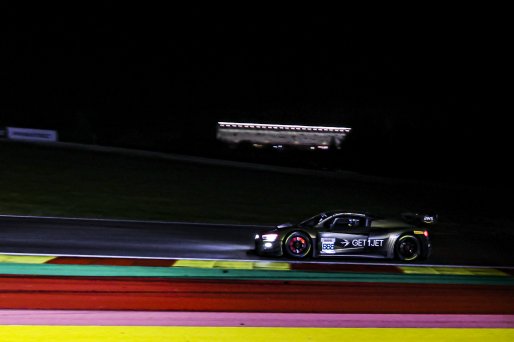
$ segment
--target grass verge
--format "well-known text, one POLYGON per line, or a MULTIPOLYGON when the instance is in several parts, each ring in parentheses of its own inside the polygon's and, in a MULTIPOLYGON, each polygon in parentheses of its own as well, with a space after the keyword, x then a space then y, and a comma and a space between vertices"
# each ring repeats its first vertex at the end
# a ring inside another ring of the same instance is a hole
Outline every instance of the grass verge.
POLYGON ((473 224, 487 224, 492 227, 513 223, 510 218, 498 216, 506 206, 501 200, 501 190, 420 182, 384 181, 355 177, 326 178, 321 176, 295 175, 222 166, 217 166, 97 152, 74 150, 29 144, 19 144, 5 141, 0 143, 0 214, 11 214, 165 220, 183 220, 207 222, 256 223, 265 224, 297 220, 311 214, 330 209, 364 210, 384 215, 397 215, 401 212, 429 208, 439 212, 450 226, 453 222, 467 222, 473 224))

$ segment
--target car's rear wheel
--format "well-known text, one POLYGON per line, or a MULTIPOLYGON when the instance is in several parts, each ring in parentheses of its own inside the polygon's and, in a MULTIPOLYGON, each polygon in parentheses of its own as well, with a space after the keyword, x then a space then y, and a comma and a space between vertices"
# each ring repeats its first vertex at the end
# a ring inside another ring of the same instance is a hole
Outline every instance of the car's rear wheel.
POLYGON ((419 258, 421 254, 421 245, 419 239, 412 235, 404 235, 399 238, 396 244, 395 252, 398 259, 404 261, 413 261, 419 258))
POLYGON ((302 232, 293 232, 285 239, 284 244, 284 249, 287 254, 288 255, 295 258, 302 258, 307 256, 311 253, 312 245, 311 241, 308 235, 302 232))

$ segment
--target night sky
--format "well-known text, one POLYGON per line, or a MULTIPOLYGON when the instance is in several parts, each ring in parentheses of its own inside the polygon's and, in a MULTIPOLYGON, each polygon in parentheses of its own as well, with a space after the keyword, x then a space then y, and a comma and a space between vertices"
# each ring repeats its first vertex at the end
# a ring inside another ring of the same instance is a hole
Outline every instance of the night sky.
POLYGON ((1 4, 0 127, 8 125, 59 129, 62 137, 71 140, 85 130, 94 133, 96 142, 108 144, 167 134, 182 140, 194 124, 200 136, 211 133, 216 121, 223 120, 346 126, 354 127, 356 151, 383 153, 372 146, 386 141, 391 155, 399 154, 402 146, 409 145, 405 153, 441 155, 441 160, 459 163, 451 157, 458 153, 470 165, 500 146, 500 121, 510 107, 504 107, 507 91, 505 85, 509 47, 506 20, 481 9, 428 10, 410 8, 387 13, 375 8, 374 14, 337 9, 244 9, 205 7, 190 9, 130 5, 103 1, 101 5, 39 7, 1 4))

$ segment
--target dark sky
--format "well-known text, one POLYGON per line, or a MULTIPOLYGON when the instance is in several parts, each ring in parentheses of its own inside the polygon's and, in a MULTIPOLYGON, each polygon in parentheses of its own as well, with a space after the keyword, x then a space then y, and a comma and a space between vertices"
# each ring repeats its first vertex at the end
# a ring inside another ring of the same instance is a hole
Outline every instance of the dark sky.
POLYGON ((212 123, 218 120, 248 120, 266 122, 343 125, 376 125, 375 130, 390 127, 450 132, 466 139, 497 129, 507 92, 504 85, 509 57, 508 28, 498 11, 490 13, 482 8, 464 9, 390 8, 390 13, 378 8, 358 12, 333 8, 316 9, 224 8, 219 7, 184 9, 146 5, 130 6, 125 3, 104 2, 100 5, 32 6, 2 4, 0 74, 1 89, 0 124, 32 125, 51 128, 76 119, 81 112, 97 126, 158 127, 178 129, 188 124, 212 123))
POLYGON ((129 8, 105 4, 101 6, 85 8, 75 7, 54 9, 12 8, 3 13, 9 19, 3 22, 2 57, 9 67, 1 71, 5 79, 12 82, 12 93, 38 94, 43 87, 46 96, 70 99, 70 104, 116 103, 126 96, 139 106, 147 106, 157 99, 160 106, 182 94, 200 93, 198 101, 222 106, 277 103, 307 102, 312 103, 341 103, 346 97, 353 101, 360 96, 372 97, 407 96, 422 101, 428 98, 456 97, 486 89, 479 81, 485 81, 494 70, 501 48, 501 26, 490 27, 499 23, 468 18, 413 16, 401 19, 382 17, 352 18, 351 14, 303 13, 298 16, 262 12, 224 13, 187 11, 183 12, 152 8, 129 8))

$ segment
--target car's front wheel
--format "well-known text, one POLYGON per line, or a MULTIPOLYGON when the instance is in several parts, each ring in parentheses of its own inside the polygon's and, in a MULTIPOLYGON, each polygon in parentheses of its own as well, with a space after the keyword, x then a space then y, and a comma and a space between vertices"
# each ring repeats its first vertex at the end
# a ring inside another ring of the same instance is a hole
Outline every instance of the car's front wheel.
POLYGON ((284 244, 284 249, 287 255, 296 258, 302 258, 307 256, 311 253, 312 245, 311 241, 308 235, 302 232, 293 232, 285 239, 284 244))
POLYGON ((419 239, 412 235, 404 235, 399 238, 396 244, 395 252, 398 259, 404 261, 413 261, 419 258, 421 254, 421 245, 419 239))

